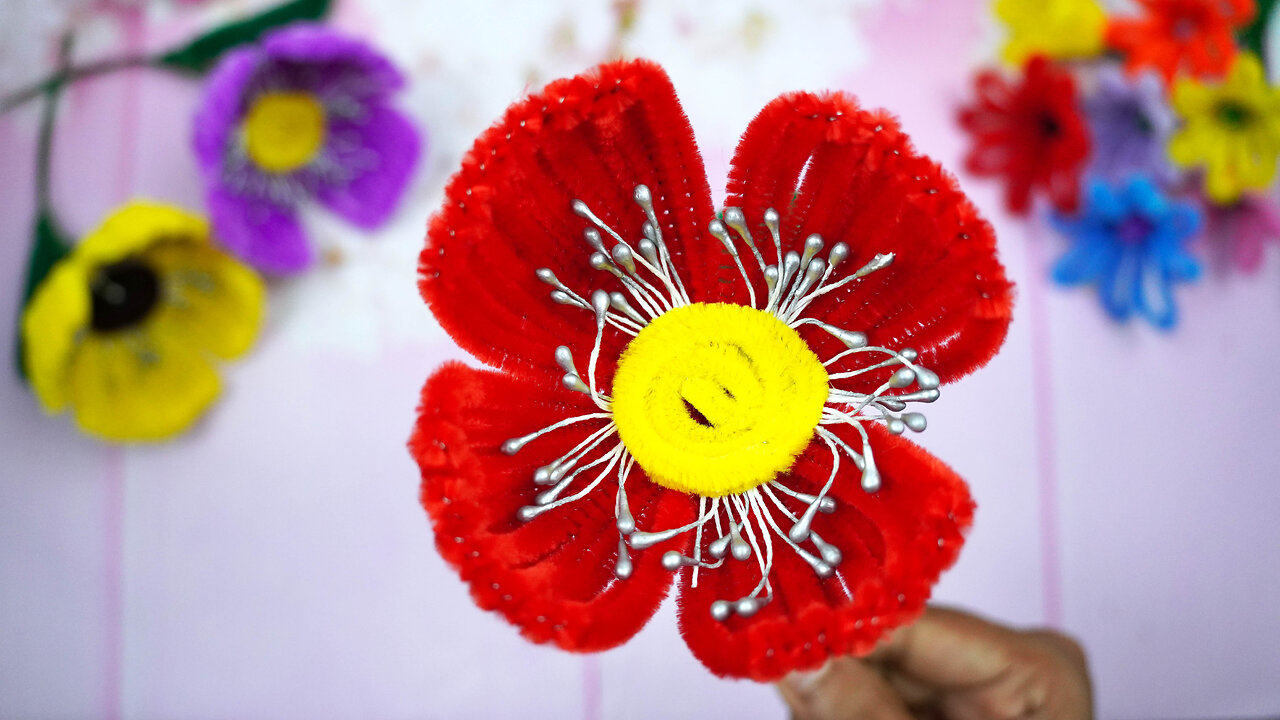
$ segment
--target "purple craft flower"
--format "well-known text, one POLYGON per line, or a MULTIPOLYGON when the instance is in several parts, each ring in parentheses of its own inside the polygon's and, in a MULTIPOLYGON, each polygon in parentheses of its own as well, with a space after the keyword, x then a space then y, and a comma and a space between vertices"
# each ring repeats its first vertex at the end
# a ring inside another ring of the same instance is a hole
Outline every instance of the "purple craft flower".
POLYGON ((312 262, 312 253, 296 214, 296 208, 308 195, 361 229, 374 229, 388 218, 406 188, 421 151, 418 132, 408 119, 390 107, 390 95, 405 84, 402 75, 387 59, 363 43, 318 25, 294 25, 266 35, 259 44, 230 51, 212 72, 195 123, 195 148, 205 179, 210 214, 220 242, 232 252, 264 271, 284 273, 300 270, 312 262))
POLYGON ((1254 273, 1261 267, 1266 243, 1280 241, 1280 209, 1271 197, 1259 195, 1246 194, 1235 204, 1222 206, 1206 201, 1208 231, 1205 235, 1220 255, 1228 256, 1223 259, 1245 273, 1254 273))
POLYGON ((1136 78, 1129 77, 1117 65, 1100 68, 1095 92, 1085 100, 1084 105, 1094 139, 1092 173, 1112 181, 1121 181, 1132 175, 1145 175, 1164 185, 1174 183, 1179 175, 1167 157, 1167 143, 1177 124, 1177 118, 1165 96, 1164 84, 1158 75, 1148 72, 1136 78))

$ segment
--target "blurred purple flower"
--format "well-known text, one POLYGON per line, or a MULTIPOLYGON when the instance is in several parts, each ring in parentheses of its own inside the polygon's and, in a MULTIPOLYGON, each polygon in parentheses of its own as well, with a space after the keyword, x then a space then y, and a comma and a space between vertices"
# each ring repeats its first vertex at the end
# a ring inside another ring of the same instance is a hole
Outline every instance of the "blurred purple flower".
POLYGON ((1235 204, 1222 207, 1210 202, 1203 203, 1207 210, 1208 231, 1205 236, 1220 256, 1225 255, 1224 260, 1246 274, 1255 272, 1261 267, 1266 243, 1280 241, 1280 209, 1271 197, 1246 194, 1235 204))
POLYGON ((1177 124, 1177 118, 1165 96, 1164 84, 1158 75, 1148 72, 1136 78, 1129 77, 1119 66, 1106 66, 1099 70, 1095 92, 1084 101, 1085 109, 1094 138, 1092 168, 1093 173, 1112 181, 1121 181, 1134 174, 1144 175, 1166 186, 1175 182, 1178 176, 1167 155, 1167 143, 1177 124))
POLYGON ((218 239, 231 251, 262 270, 279 273, 295 272, 308 266, 314 256, 297 218, 296 209, 309 196, 361 229, 373 229, 387 220, 405 191, 420 154, 420 138, 411 121, 390 107, 391 95, 405 84, 402 75, 387 59, 362 42, 317 25, 294 25, 266 35, 259 44, 229 52, 210 75, 195 123, 194 145, 205 180, 209 210, 218 239))

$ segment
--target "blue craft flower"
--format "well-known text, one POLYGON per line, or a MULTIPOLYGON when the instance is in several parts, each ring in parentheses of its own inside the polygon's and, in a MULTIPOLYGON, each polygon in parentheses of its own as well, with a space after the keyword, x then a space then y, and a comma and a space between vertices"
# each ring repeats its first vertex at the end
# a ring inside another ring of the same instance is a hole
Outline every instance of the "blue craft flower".
POLYGON ((1067 286, 1096 284, 1103 307, 1115 320, 1126 321, 1136 310, 1158 328, 1169 329, 1177 323, 1177 311, 1172 290, 1174 284, 1197 279, 1201 272, 1200 264, 1187 250, 1187 244, 1202 228, 1202 215, 1195 205, 1165 197, 1148 176, 1136 175, 1126 181, 1112 185, 1097 179, 1088 180, 1082 210, 1075 216, 1054 215, 1052 223, 1075 244, 1058 262, 1053 270, 1054 281, 1067 286))

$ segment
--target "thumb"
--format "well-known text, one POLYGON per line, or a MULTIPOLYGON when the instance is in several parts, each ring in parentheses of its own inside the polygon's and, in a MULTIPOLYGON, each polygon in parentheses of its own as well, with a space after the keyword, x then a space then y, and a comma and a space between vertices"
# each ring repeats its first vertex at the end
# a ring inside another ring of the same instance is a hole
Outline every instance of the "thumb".
POLYGON ((784 701, 791 711, 793 720, 911 720, 912 716, 900 697, 876 670, 859 660, 848 658, 835 658, 817 672, 794 673, 781 680, 777 686, 784 701))

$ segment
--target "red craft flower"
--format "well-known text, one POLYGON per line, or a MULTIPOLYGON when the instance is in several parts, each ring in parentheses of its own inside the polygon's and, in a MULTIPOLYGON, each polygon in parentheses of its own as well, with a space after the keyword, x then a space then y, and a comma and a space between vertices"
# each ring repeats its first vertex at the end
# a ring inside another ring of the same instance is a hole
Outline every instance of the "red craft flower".
POLYGON ((1140 17, 1117 18, 1110 21, 1106 34, 1106 43, 1127 56, 1127 68, 1136 74, 1146 68, 1156 68, 1169 83, 1182 71, 1197 76, 1221 76, 1229 69, 1237 51, 1235 35, 1252 21, 1256 11, 1254 0, 1138 0, 1146 12, 1140 17))
POLYGON ((1011 288, 996 257, 993 232, 947 174, 915 150, 889 114, 861 109, 848 95, 791 93, 772 101, 750 125, 731 164, 727 207, 717 220, 694 136, 665 72, 650 62, 608 64, 580 77, 558 81, 516 105, 478 139, 447 189, 444 207, 432 220, 420 264, 421 293, 455 341, 495 371, 447 363, 426 384, 410 448, 422 470, 422 501, 433 522, 438 549, 469 585, 477 605, 501 613, 529 639, 577 651, 603 650, 626 641, 651 618, 676 577, 681 631, 695 655, 716 674, 770 680, 837 655, 868 652, 885 632, 918 616, 939 574, 956 559, 974 508, 963 480, 899 434, 926 424, 907 404, 936 400, 939 386, 984 365, 1003 341, 1010 317, 1011 288))
POLYGON ((1046 194, 1058 210, 1072 213, 1078 206, 1081 173, 1089 156, 1090 142, 1086 122, 1079 109, 1077 88, 1071 76, 1041 55, 1027 61, 1022 82, 1011 82, 994 70, 983 71, 975 78, 976 102, 960 111, 960 123, 973 137, 974 144, 965 159, 967 169, 975 175, 1000 176, 1005 179, 1005 199, 1008 209, 1015 214, 1024 214, 1030 210, 1032 193, 1038 190, 1046 194))

